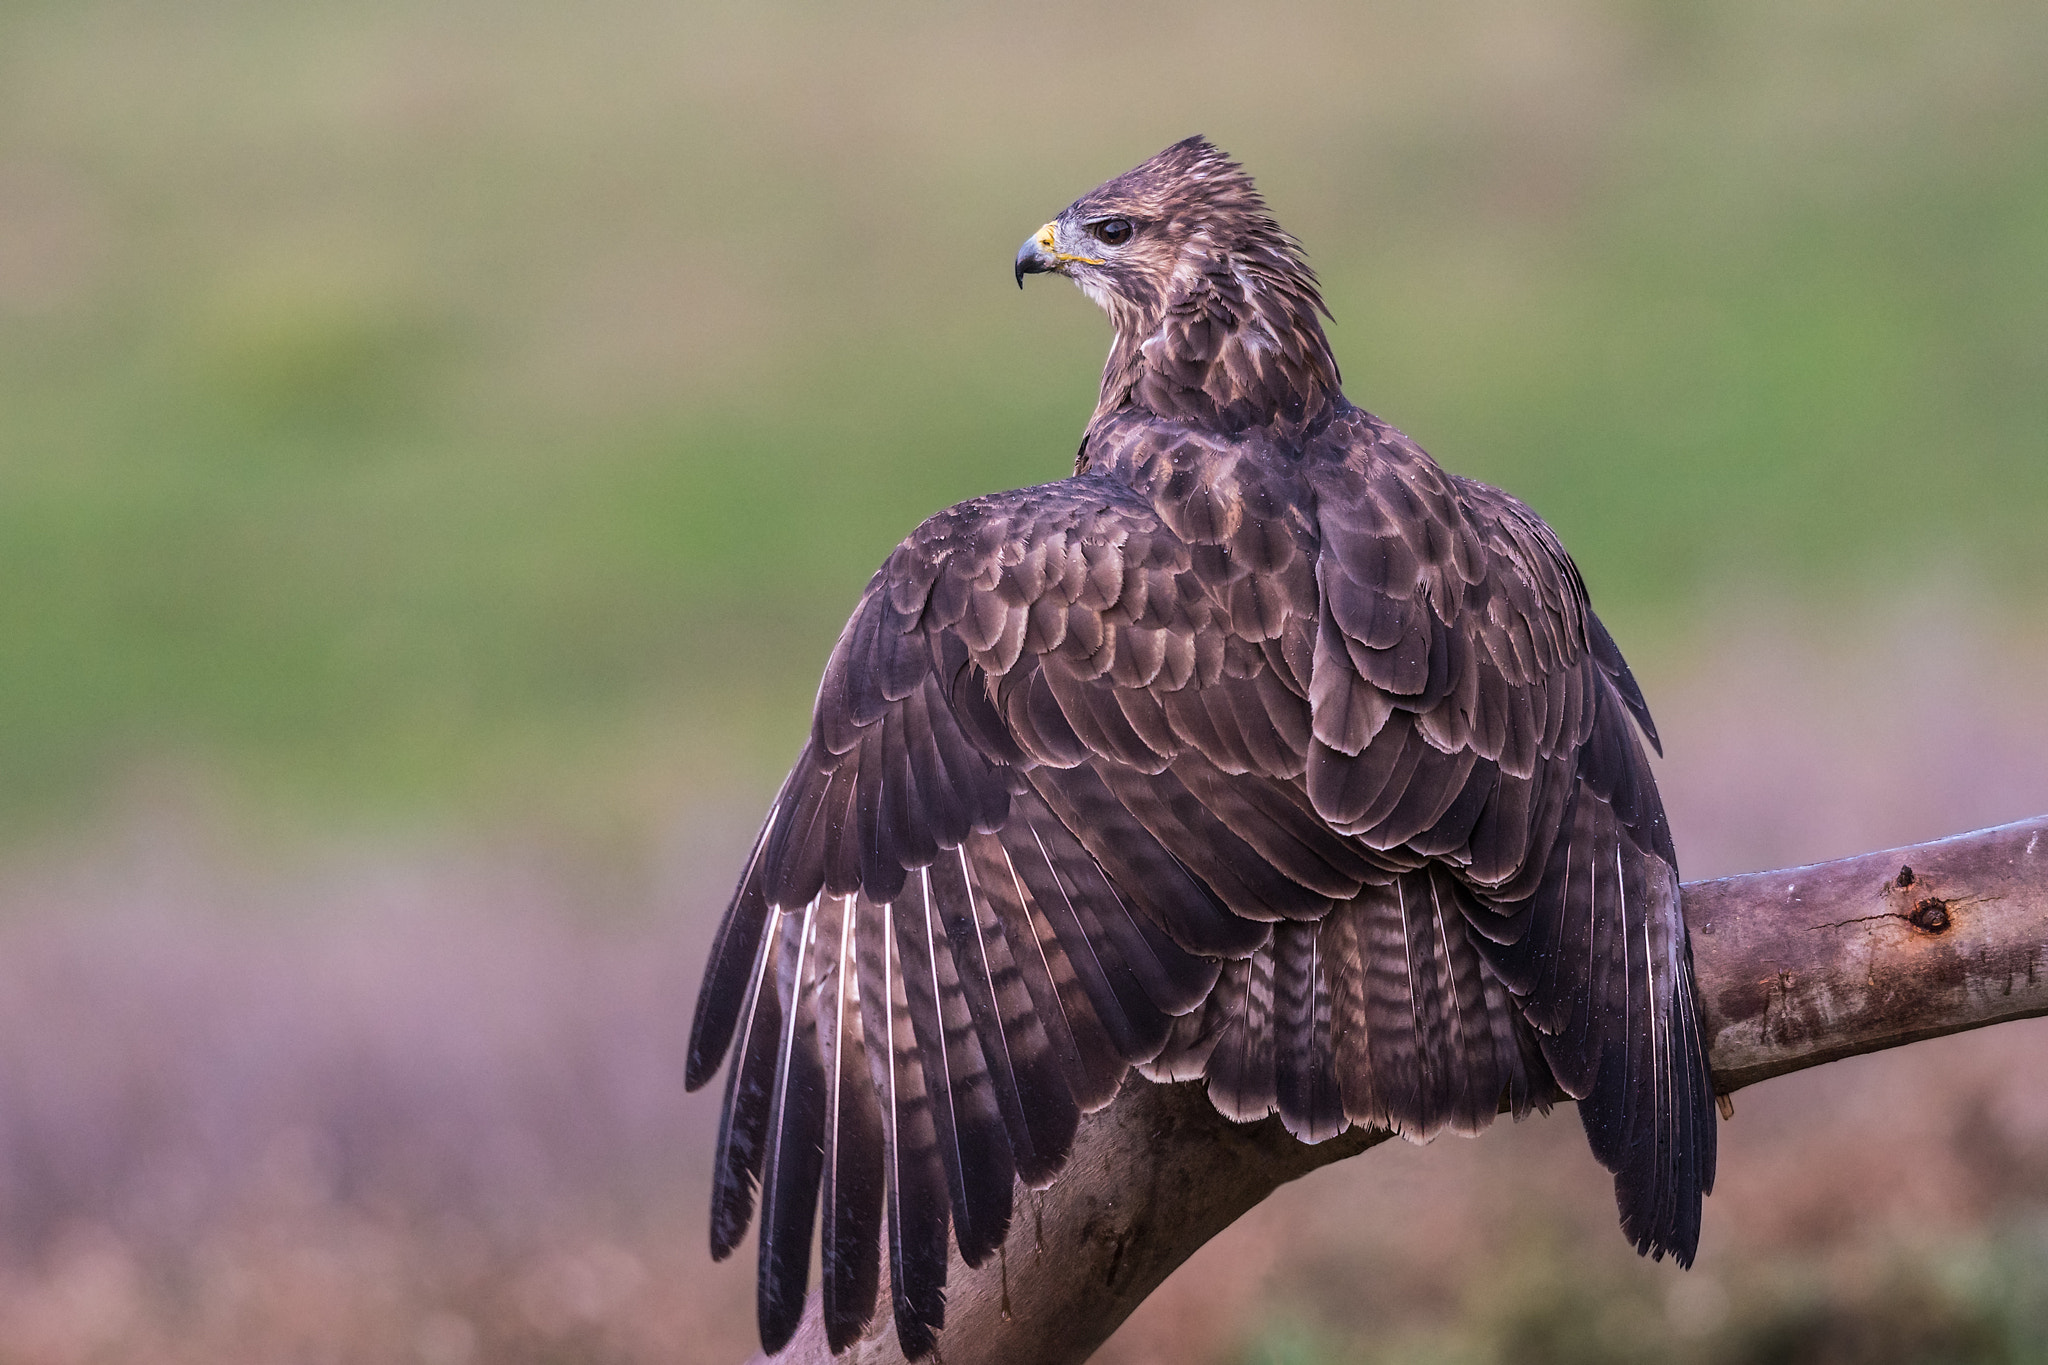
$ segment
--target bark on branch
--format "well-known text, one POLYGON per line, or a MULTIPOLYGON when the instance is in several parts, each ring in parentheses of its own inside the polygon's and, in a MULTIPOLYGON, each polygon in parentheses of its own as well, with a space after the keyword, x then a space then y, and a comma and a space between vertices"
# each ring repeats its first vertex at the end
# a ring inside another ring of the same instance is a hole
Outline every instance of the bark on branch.
MULTIPOLYGON (((1716 1088, 1721 1092, 1840 1058, 1999 1022, 2048 1014, 2048 816, 2006 826, 1823 864, 1688 884, 1683 892, 1716 1088)), ((1085 1360, 1161 1281, 1203 1244, 1282 1184, 1377 1144, 1384 1136, 1355 1131, 1312 1147, 1289 1138, 1276 1119, 1240 1126, 1217 1115, 1198 1084, 1155 1086, 1133 1077, 1110 1107, 1084 1120, 1068 1167, 1044 1194, 1020 1193, 1017 1215, 1000 1257, 971 1270, 953 1253, 940 1357, 948 1365, 1055 1365, 1085 1360)), ((824 1365, 830 1361, 814 1292, 798 1335, 776 1362, 824 1365)), ((837 1360, 865 1365, 902 1365, 884 1304, 867 1338, 837 1360)))

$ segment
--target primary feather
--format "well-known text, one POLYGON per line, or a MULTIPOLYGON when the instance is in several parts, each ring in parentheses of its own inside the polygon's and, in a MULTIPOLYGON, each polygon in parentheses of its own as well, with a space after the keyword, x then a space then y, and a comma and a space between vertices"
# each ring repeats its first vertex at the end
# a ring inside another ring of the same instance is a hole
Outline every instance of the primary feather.
POLYGON ((1081 1113, 1106 1105, 1131 1066, 1161 1080, 1204 1079, 1219 1111, 1239 1120, 1274 1114, 1305 1142, 1360 1124, 1421 1139, 1573 1097, 1637 1249, 1690 1263, 1714 1166, 1713 1104, 1678 897, 1675 854, 1639 734, 1657 742, 1641 695, 1554 533, 1519 501, 1443 470, 1403 435, 1342 396, 1314 276, 1237 165, 1196 137, 1096 189, 1027 241, 1016 269, 1067 273, 1110 312, 1117 334, 1072 478, 961 503, 921 525, 875 574, 827 663, 810 738, 770 812, 712 951, 691 1040, 687 1082, 699 1087, 733 1054, 714 1181, 713 1254, 735 1250, 761 1193, 760 1325, 771 1353, 796 1329, 821 1205, 826 1330, 835 1351, 857 1339, 874 1315, 886 1242, 895 1326, 907 1356, 929 1353, 943 1324, 948 1237, 974 1265, 1003 1245, 1018 1180, 1043 1187, 1065 1163, 1081 1113))

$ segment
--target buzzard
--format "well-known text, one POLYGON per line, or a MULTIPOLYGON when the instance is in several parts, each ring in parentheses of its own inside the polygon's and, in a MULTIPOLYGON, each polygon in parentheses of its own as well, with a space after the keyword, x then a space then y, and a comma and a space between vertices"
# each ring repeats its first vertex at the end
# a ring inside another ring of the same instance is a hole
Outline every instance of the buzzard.
POLYGON ((857 1340, 875 1311, 885 1241, 895 1326, 907 1357, 930 1352, 942 1323, 949 1234, 972 1266, 1003 1244, 1018 1182, 1041 1189, 1059 1176, 1082 1114, 1109 1104, 1129 1067, 1157 1081, 1203 1079, 1218 1110, 1239 1121, 1273 1114, 1307 1143, 1359 1125, 1422 1140, 1575 1098, 1595 1158, 1613 1173, 1623 1232, 1641 1252, 1690 1264, 1715 1163, 1714 1111, 1671 838, 1640 737, 1659 743, 1641 693, 1553 531, 1512 496, 1445 471, 1402 433, 1344 398, 1316 278, 1238 164, 1195 136, 1083 196, 1024 243, 1015 274, 1063 273, 1109 313, 1116 335, 1071 478, 954 505, 917 527, 873 576, 825 665, 809 739, 771 806, 714 944, 694 1019, 686 1083, 701 1088, 731 1053, 712 1195, 712 1254, 730 1255, 760 1204, 758 1315, 764 1348, 786 1345, 803 1309, 814 1227, 821 1229, 823 1318, 835 1352, 857 1340))

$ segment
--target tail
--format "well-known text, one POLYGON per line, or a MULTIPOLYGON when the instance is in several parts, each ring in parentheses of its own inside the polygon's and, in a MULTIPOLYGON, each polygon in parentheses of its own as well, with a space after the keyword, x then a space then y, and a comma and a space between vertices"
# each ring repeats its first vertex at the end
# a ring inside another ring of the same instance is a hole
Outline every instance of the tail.
POLYGON ((1155 1080, 1206 1078, 1212 1102, 1226 1115, 1244 1122, 1278 1111, 1288 1130, 1303 1141, 1318 1142, 1356 1125, 1424 1141, 1446 1129, 1471 1135, 1487 1127, 1503 1109, 1520 1116, 1544 1104, 1552 1089, 1544 1059, 1510 992, 1479 950, 1469 916, 1477 907, 1470 892, 1445 867, 1427 866, 1370 887, 1317 922, 1280 921, 1269 941, 1246 960, 1229 962, 1205 1007, 1178 1020, 1166 1050, 1143 1070, 1155 1080))
POLYGON ((1476 1134, 1504 1110, 1519 1118, 1559 1095, 1576 1099, 1593 1154, 1613 1174, 1624 1233, 1640 1253, 1691 1265, 1716 1162, 1716 1115, 1674 868, 1659 852, 1640 848, 1599 795, 1583 791, 1573 801, 1536 896, 1504 907, 1488 902, 1441 866, 1424 867, 1364 891, 1317 923, 1281 921, 1250 958, 1228 962, 1207 1003, 1175 1021, 1167 1047, 1141 1070, 1155 1081, 1205 1079, 1217 1110, 1242 1122, 1277 1113, 1294 1136, 1315 1143, 1357 1124, 1423 1141, 1443 1130, 1476 1134))

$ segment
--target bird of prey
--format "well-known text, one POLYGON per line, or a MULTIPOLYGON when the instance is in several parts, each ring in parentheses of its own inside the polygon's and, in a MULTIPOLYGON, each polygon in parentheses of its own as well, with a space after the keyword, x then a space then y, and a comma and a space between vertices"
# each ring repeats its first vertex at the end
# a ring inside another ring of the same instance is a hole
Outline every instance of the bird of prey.
POLYGON ((1420 1140, 1575 1098, 1594 1156, 1613 1173, 1623 1232, 1641 1252, 1690 1264, 1715 1163, 1714 1110, 1670 833, 1639 736, 1659 743, 1640 691, 1553 530, 1507 493, 1445 471, 1403 434, 1344 397, 1316 277, 1237 163, 1195 136, 1079 198, 1024 243, 1015 274, 1063 273, 1109 313, 1116 334, 1071 478, 961 502, 918 526, 873 576, 827 662, 807 743, 771 806, 714 944, 694 1019, 686 1082, 700 1088, 731 1054, 714 1180, 711 1248, 729 1256, 760 1204, 758 1314, 764 1348, 786 1345, 802 1314, 815 1225, 821 1232, 823 1318, 833 1351, 856 1341, 874 1315, 885 1242, 895 1326, 906 1357, 929 1353, 942 1326, 949 1232, 970 1266, 1002 1246, 1018 1182, 1040 1189, 1057 1179, 1082 1115, 1110 1103, 1130 1067, 1155 1080, 1203 1080, 1217 1109, 1238 1121, 1273 1114, 1307 1143, 1359 1125, 1420 1140))

